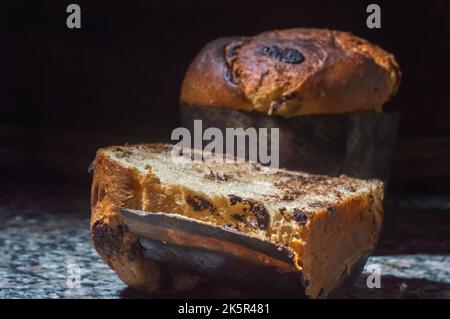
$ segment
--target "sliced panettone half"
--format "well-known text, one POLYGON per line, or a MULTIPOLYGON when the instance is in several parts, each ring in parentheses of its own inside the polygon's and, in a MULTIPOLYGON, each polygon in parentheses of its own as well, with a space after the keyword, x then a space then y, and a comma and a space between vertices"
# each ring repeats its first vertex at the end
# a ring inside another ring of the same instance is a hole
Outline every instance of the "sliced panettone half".
POLYGON ((115 146, 98 150, 95 162, 92 192, 92 216, 91 227, 93 242, 101 255, 126 283, 139 289, 153 292, 164 291, 178 291, 192 288, 199 280, 198 276, 176 272, 167 273, 156 264, 142 256, 137 236, 124 227, 122 217, 117 214, 113 207, 121 207, 153 212, 181 215, 217 226, 231 228, 238 232, 283 246, 292 251, 295 266, 305 279, 297 285, 303 285, 306 296, 314 298, 325 297, 337 289, 375 246, 378 238, 382 222, 382 208, 383 188, 382 183, 376 180, 361 180, 343 176, 336 178, 272 168, 253 163, 225 163, 211 159, 194 162, 179 163, 173 159, 172 146, 157 144, 143 145, 115 146), (170 285, 164 280, 170 278, 170 285))

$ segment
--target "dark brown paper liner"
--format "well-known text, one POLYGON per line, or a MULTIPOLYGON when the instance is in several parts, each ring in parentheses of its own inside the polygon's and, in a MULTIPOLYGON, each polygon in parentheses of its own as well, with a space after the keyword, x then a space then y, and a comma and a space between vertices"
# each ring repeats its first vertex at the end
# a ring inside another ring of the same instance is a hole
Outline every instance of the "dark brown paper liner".
POLYGON ((359 178, 368 179, 376 178, 386 182, 389 174, 391 152, 397 135, 398 114, 394 113, 365 112, 348 114, 300 116, 288 119, 277 116, 269 116, 263 113, 238 111, 222 108, 199 107, 190 105, 181 105, 182 126, 193 131, 194 120, 201 119, 203 131, 209 127, 216 127, 222 130, 225 137, 225 128, 279 128, 280 132, 279 140, 280 144, 279 165, 283 168, 333 176, 346 175, 359 178))
MULTIPOLYGON (((224 284, 249 293, 253 296, 279 298, 283 297, 298 298, 306 298, 305 289, 306 284, 302 272, 295 267, 294 256, 286 247, 280 247, 271 242, 256 238, 221 227, 208 224, 183 216, 175 214, 145 212, 121 208, 117 211, 124 217, 124 221, 130 230, 140 238, 140 243, 144 256, 168 269, 197 275, 220 284, 224 284)), ((349 273, 342 274, 344 278, 335 291, 330 292, 331 296, 336 296, 352 283, 360 273, 370 253, 368 251, 361 254, 349 273)))

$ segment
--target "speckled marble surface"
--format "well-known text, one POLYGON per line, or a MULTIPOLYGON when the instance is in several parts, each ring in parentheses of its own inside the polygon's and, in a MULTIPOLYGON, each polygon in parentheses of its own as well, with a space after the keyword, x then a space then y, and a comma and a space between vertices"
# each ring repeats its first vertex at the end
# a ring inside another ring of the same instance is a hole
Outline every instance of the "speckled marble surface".
MULTIPOLYGON (((0 228, 0 298, 143 298, 148 297, 126 287, 99 257, 91 245, 89 233, 88 187, 15 183, 0 185, 0 214, 2 221, 0 228), (74 285, 70 279, 79 270, 80 285, 74 285)), ((450 298, 450 196, 391 196, 386 203, 386 219, 384 232, 378 248, 370 258, 364 272, 349 291, 342 297, 355 298, 450 298), (377 265, 381 272, 381 288, 368 288, 365 282, 370 272, 370 265, 377 265)), ((205 285, 195 291, 181 297, 241 297, 240 293, 231 289, 213 287, 205 285)))

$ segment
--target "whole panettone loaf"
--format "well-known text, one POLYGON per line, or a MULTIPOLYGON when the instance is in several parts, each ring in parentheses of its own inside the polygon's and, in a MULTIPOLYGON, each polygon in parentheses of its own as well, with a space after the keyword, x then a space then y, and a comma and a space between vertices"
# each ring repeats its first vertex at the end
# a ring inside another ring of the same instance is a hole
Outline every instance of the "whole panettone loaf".
POLYGON ((360 180, 343 176, 335 178, 266 167, 255 163, 223 163, 208 159, 198 163, 178 163, 173 161, 170 145, 153 144, 103 148, 99 150, 95 160, 92 190, 92 210, 91 229, 93 242, 97 250, 124 282, 131 286, 145 291, 162 293, 173 292, 193 288, 200 279, 196 276, 179 272, 172 272, 151 261, 151 257, 144 258, 138 238, 126 227, 116 208, 122 207, 146 211, 182 215, 217 226, 231 228, 238 232, 284 246, 292 251, 296 267, 304 279, 298 283, 309 297, 325 297, 337 289, 354 270, 359 261, 373 249, 377 241, 382 221, 382 206, 383 188, 381 182, 374 180, 360 180))
POLYGON ((185 76, 182 87, 180 101, 184 105, 227 108, 237 110, 262 112, 270 115, 274 114, 289 117, 312 114, 332 114, 374 110, 380 110, 383 104, 396 93, 400 82, 400 71, 394 56, 377 46, 349 33, 324 29, 313 29, 297 28, 265 32, 253 37, 238 37, 220 38, 206 45, 192 62, 185 76))

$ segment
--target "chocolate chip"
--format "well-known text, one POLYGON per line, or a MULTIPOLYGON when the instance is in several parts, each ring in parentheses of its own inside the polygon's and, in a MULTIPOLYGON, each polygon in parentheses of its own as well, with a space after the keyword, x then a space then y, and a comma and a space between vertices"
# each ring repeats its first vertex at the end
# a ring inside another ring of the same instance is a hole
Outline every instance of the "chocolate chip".
POLYGON ((304 57, 298 50, 290 48, 285 48, 287 49, 283 49, 281 56, 281 61, 287 63, 292 64, 296 64, 300 63, 304 61, 304 57))
POLYGON ((279 209, 280 214, 283 215, 284 215, 285 211, 286 213, 286 209, 287 208, 283 207, 279 209))
POLYGON ((202 211, 206 209, 211 210, 209 211, 214 212, 216 210, 214 206, 208 201, 202 197, 200 196, 189 196, 186 198, 186 202, 195 210, 198 211, 202 211))
POLYGON ((258 224, 258 228, 261 229, 266 229, 268 226, 270 217, 265 206, 259 203, 252 203, 250 209, 253 213, 255 217, 258 224))
POLYGON ((240 203, 244 200, 240 197, 235 195, 229 195, 230 204, 233 206, 237 204, 238 203, 240 203))
POLYGON ((230 204, 233 206, 240 202, 245 206, 242 208, 242 214, 235 214, 231 216, 239 221, 246 223, 249 226, 253 228, 266 229, 268 226, 270 221, 270 217, 268 212, 264 205, 258 202, 251 200, 242 198, 238 196, 234 195, 229 195, 230 204))
POLYGON ((266 46, 262 48, 261 52, 265 55, 275 60, 277 60, 285 63, 294 64, 298 64, 304 61, 304 57, 301 52, 295 49, 291 48, 281 48, 275 45, 271 45, 273 46, 266 46))
POLYGON ((294 209, 293 218, 300 226, 303 226, 307 224, 308 218, 307 214, 298 209, 294 209))
POLYGON ((272 45, 274 46, 266 46, 262 48, 262 53, 263 53, 273 59, 277 59, 278 60, 280 58, 281 50, 278 46, 272 45))

